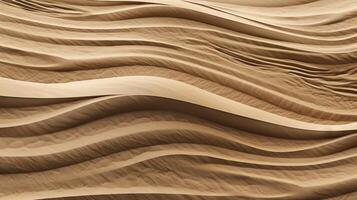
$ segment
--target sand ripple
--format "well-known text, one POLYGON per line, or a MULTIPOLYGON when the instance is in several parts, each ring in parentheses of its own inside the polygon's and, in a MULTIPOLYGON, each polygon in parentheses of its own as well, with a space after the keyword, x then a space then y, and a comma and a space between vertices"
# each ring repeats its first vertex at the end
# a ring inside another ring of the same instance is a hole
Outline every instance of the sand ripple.
POLYGON ((50 200, 109 199, 237 200, 349 199, 357 199, 357 75, 357 2, 353 0, 276 0, 272 1, 232 0, 49 0, 0 0, 0 199, 9 200, 46 199, 50 200))

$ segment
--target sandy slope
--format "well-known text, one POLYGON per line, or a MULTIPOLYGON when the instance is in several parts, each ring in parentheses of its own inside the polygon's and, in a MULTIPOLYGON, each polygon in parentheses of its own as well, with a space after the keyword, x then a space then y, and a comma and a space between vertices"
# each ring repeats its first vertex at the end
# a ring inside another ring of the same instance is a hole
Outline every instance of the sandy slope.
POLYGON ((347 0, 119 0, 0 0, 0 199, 9 200, 48 199, 54 200, 95 199, 171 199, 175 200, 288 199, 357 199, 357 75, 357 0, 347 0))

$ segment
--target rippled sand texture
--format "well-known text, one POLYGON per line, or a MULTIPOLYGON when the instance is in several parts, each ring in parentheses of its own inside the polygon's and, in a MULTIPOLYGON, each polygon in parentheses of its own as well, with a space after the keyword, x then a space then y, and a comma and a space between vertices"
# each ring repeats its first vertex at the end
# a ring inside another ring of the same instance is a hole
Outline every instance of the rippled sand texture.
POLYGON ((0 0, 0 200, 60 199, 73 200, 95 199, 146 200, 254 200, 357 199, 357 0, 105 0, 0 0))

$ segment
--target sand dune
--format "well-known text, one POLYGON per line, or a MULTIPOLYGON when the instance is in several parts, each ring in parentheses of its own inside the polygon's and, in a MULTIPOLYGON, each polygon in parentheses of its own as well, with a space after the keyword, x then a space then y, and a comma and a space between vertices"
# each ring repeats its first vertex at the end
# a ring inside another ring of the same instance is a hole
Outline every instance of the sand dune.
POLYGON ((105 199, 242 200, 357 199, 357 75, 357 0, 124 0, 0 0, 0 199, 9 200, 45 199, 50 200, 105 199))

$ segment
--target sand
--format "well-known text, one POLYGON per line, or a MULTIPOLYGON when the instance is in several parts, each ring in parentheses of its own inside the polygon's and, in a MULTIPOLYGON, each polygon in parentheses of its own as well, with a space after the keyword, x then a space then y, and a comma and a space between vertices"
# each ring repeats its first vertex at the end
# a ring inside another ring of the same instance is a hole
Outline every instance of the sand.
POLYGON ((139 200, 254 200, 357 199, 357 0, 93 0, 0 0, 0 200, 31 200, 35 199, 96 200, 112 199, 139 200))

